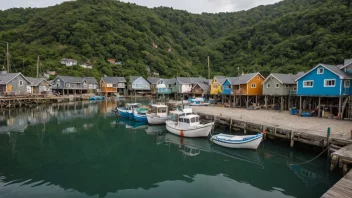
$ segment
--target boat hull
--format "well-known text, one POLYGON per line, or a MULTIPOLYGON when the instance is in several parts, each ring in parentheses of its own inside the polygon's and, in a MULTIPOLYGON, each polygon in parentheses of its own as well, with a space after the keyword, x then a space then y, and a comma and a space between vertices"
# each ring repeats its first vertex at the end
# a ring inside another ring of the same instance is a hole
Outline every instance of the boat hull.
POLYGON ((127 118, 131 118, 131 114, 133 117, 133 114, 128 111, 130 110, 121 109, 117 108, 117 110, 116 114, 120 115, 122 117, 127 118))
POLYGON ((255 135, 251 136, 241 136, 246 138, 242 139, 243 140, 230 140, 225 138, 225 137, 229 137, 228 135, 220 134, 212 137, 211 140, 214 143, 220 146, 226 147, 228 148, 232 148, 251 149, 257 149, 262 140, 263 136, 262 134, 255 135))
POLYGON ((138 122, 145 122, 149 121, 147 120, 147 116, 145 115, 138 115, 137 113, 133 113, 133 118, 138 122))
POLYGON ((209 103, 199 103, 201 104, 193 103, 188 104, 191 106, 208 106, 211 104, 209 103))
POLYGON ((150 125, 158 125, 165 124, 165 123, 168 119, 168 117, 160 117, 147 114, 147 120, 150 125))
POLYGON ((186 137, 208 137, 208 136, 210 133, 214 124, 214 122, 209 123, 201 126, 188 129, 185 129, 177 127, 175 122, 171 121, 166 121, 166 129, 171 133, 179 136, 186 137))

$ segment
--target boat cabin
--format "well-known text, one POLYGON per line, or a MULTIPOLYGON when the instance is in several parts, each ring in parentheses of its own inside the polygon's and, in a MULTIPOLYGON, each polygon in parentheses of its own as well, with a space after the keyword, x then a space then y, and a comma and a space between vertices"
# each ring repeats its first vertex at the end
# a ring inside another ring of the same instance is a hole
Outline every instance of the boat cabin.
POLYGON ((127 105, 126 103, 126 107, 128 110, 132 110, 140 107, 142 105, 139 103, 128 103, 127 105))
POLYGON ((152 106, 151 113, 155 115, 163 116, 167 116, 168 112, 168 106, 166 105, 161 105, 153 104, 152 106))

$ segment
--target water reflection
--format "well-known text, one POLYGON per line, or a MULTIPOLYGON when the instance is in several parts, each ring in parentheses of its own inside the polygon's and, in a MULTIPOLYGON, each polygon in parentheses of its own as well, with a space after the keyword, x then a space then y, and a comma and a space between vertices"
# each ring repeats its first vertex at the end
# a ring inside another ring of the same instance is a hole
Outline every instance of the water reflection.
POLYGON ((4 116, 15 118, 28 111, 28 116, 38 121, 29 123, 22 132, 5 132, 0 135, 0 197, 68 197, 85 197, 89 196, 110 197, 120 196, 167 197, 180 194, 184 197, 246 197, 261 196, 274 197, 317 197, 322 195, 339 177, 327 171, 324 158, 319 158, 311 163, 298 166, 289 166, 294 162, 300 162, 313 158, 314 154, 307 154, 282 146, 276 145, 269 141, 264 142, 258 151, 234 150, 211 145, 207 139, 196 139, 182 138, 165 132, 165 126, 149 126, 144 124, 137 126, 132 120, 117 119, 110 109, 115 105, 108 105, 104 102, 83 103, 54 105, 42 109, 20 110, 18 115, 13 112, 4 116))

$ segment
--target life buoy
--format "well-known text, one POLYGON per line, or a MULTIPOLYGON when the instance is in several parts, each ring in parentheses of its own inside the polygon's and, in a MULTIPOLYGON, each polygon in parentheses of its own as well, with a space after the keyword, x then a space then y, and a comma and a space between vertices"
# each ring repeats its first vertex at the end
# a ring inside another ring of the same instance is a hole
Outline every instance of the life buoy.
POLYGON ((183 137, 184 137, 184 133, 182 129, 180 132, 180 136, 183 137))

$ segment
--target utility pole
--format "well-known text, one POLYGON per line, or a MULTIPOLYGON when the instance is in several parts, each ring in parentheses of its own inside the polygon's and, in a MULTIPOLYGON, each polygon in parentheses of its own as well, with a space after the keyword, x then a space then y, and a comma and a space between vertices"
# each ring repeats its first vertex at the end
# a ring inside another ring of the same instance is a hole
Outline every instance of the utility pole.
POLYGON ((9 58, 10 60, 9 55, 9 45, 8 47, 9 43, 7 42, 5 42, 7 46, 6 48, 7 48, 6 56, 7 66, 7 72, 10 73, 10 63, 9 58))
POLYGON ((209 56, 207 57, 208 61, 208 79, 210 79, 210 61, 209 56))

